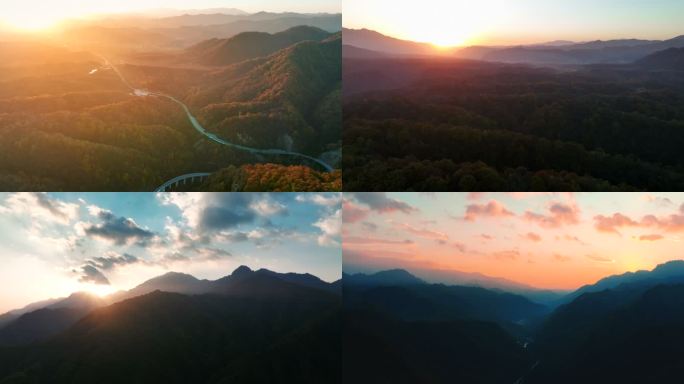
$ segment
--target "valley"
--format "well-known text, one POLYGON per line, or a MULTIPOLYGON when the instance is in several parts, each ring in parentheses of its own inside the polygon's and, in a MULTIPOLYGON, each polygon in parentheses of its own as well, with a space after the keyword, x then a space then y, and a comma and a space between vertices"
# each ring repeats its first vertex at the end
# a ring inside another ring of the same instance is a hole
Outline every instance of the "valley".
POLYGON ((564 45, 563 51, 573 55, 589 51, 593 60, 547 60, 528 53, 532 50, 546 54, 559 47, 488 48, 488 55, 479 46, 437 53, 428 45, 398 40, 366 30, 345 30, 344 85, 344 155, 345 191, 598 191, 679 190, 684 184, 684 170, 678 150, 684 142, 682 99, 684 95, 684 70, 680 63, 684 50, 681 38, 650 42, 623 40, 564 45), (509 53, 520 48, 525 54, 509 53))
MULTIPOLYGON (((207 15, 193 15, 187 22, 195 29, 211 36, 206 41, 198 37, 179 43, 176 33, 190 26, 166 27, 163 33, 152 25, 158 19, 146 19, 136 28, 124 27, 126 20, 118 20, 116 26, 100 26, 106 33, 70 34, 71 28, 96 28, 92 26, 70 26, 44 40, 12 39, 0 44, 5 74, 0 79, 0 116, 4 139, 0 143, 4 153, 0 162, 0 190, 116 190, 153 191, 177 176, 199 172, 220 175, 223 168, 237 167, 250 177, 267 178, 266 174, 252 175, 259 169, 245 166, 261 164, 279 166, 279 180, 270 181, 281 191, 291 187, 290 173, 300 166, 309 167, 317 179, 339 179, 341 113, 338 102, 341 86, 340 62, 341 38, 335 34, 335 20, 340 21, 339 15, 264 14, 258 15, 231 16, 234 22, 259 19, 253 30, 235 28, 231 34, 216 31, 207 15), (148 28, 154 30, 158 39, 143 45, 148 28)), ((227 189, 239 191, 249 187, 235 182, 227 189)), ((189 187, 203 190, 203 184, 193 183, 189 187)))

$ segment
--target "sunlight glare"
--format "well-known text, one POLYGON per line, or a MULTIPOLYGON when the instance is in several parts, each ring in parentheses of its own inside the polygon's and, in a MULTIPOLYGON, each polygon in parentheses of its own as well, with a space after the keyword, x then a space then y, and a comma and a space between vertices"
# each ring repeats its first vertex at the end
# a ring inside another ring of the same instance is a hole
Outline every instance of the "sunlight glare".
POLYGON ((90 293, 99 297, 105 297, 111 294, 116 292, 116 290, 113 286, 109 285, 95 284, 83 283, 80 287, 82 291, 90 293))

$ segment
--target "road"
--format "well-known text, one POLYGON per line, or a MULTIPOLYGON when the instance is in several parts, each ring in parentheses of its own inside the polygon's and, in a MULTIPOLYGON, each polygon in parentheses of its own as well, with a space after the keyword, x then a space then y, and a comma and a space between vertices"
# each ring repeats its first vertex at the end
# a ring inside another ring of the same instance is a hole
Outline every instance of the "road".
MULTIPOLYGON (((133 94, 137 96, 155 96, 168 99, 181 106, 186 114, 193 127, 200 133, 212 141, 241 151, 245 151, 253 154, 270 155, 277 155, 297 157, 317 163, 328 172, 332 172, 334 168, 320 159, 300 153, 276 149, 262 149, 245 146, 233 143, 219 137, 215 134, 207 131, 192 114, 186 104, 172 96, 163 93, 144 90, 133 87, 114 64, 112 64, 105 56, 98 56, 104 61, 106 66, 110 67, 117 75, 124 85, 133 91, 133 94)), ((158 188, 157 191, 166 189, 164 187, 174 184, 176 179, 181 178, 188 175, 183 175, 168 181, 158 188)))

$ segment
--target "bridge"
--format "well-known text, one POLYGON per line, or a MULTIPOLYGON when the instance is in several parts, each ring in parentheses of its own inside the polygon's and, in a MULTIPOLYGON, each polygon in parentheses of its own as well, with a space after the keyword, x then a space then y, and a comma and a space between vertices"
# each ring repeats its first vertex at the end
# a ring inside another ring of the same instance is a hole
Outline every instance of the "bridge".
POLYGON ((178 176, 166 182, 155 190, 155 192, 166 192, 171 190, 175 187, 182 185, 188 185, 196 183, 200 183, 206 180, 211 174, 209 173, 191 173, 179 176, 178 176))

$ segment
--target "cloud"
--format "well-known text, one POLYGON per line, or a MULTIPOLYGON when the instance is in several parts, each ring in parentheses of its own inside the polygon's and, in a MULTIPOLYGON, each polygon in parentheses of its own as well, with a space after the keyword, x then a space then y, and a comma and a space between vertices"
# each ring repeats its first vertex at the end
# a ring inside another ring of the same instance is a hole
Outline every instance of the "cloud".
POLYGON ((341 235, 342 223, 342 209, 337 209, 332 213, 321 218, 316 222, 313 225, 321 230, 322 234, 318 238, 318 244, 322 246, 338 246, 340 243, 339 239, 341 235))
POLYGON ((115 267, 123 265, 132 264, 138 263, 140 260, 136 257, 127 253, 121 254, 115 252, 111 251, 102 256, 96 257, 86 260, 87 264, 95 268, 102 270, 109 270, 115 267))
POLYGON ((389 213, 396 212, 411 213, 417 211, 417 209, 407 203, 387 197, 386 193, 382 192, 368 192, 364 193, 353 193, 348 195, 359 203, 368 207, 372 210, 381 213, 389 213))
POLYGON ((106 276, 103 274, 96 268, 91 265, 86 265, 81 268, 79 281, 85 283, 91 283, 101 285, 110 285, 110 283, 106 276))
POLYGON ((465 253, 467 249, 466 245, 464 243, 458 242, 454 242, 450 245, 453 247, 460 251, 460 252, 465 253))
POLYGON ((515 215, 510 211, 501 203, 495 200, 492 200, 486 204, 471 204, 467 206, 465 215, 464 219, 468 221, 473 221, 480 217, 509 217, 515 215))
POLYGON ((656 241, 664 239, 664 236, 657 234, 650 234, 648 235, 643 235, 639 237, 639 240, 642 241, 656 241))
POLYGON ((287 213, 286 205, 282 204, 280 199, 286 199, 291 194, 283 194, 282 197, 276 194, 260 193, 180 193, 164 194, 156 195, 163 205, 173 205, 179 208, 188 226, 202 233, 213 233, 233 229, 242 225, 253 223, 259 218, 265 219, 274 215, 281 215, 287 213))
POLYGON ((64 202, 53 198, 46 193, 36 193, 23 192, 10 194, 6 199, 4 204, 0 206, 0 213, 7 214, 14 214, 20 216, 28 216, 32 218, 49 222, 67 225, 72 221, 78 219, 79 209, 79 204, 64 202))
POLYGON ((360 224, 367 230, 370 231, 376 231, 378 228, 379 227, 375 224, 370 222, 364 222, 360 224))
POLYGON ((299 202, 310 202, 317 205, 321 206, 330 207, 335 207, 340 205, 342 200, 342 193, 307 193, 305 194, 301 194, 296 196, 295 200, 299 202))
POLYGON ((595 228, 600 232, 617 234, 620 235, 619 229, 627 227, 638 228, 657 228, 667 232, 679 232, 684 231, 684 204, 674 213, 669 215, 663 216, 648 215, 644 216, 638 221, 627 216, 621 213, 615 213, 611 216, 598 215, 594 217, 595 223, 595 228))
POLYGON ((479 200, 483 198, 485 194, 484 192, 469 192, 467 195, 467 200, 474 201, 475 201, 479 200))
POLYGON ((595 227, 599 232, 620 234, 618 233, 617 228, 625 227, 629 226, 634 227, 639 226, 639 223, 630 218, 629 217, 619 213, 616 213, 611 216, 607 216, 599 215, 594 217, 595 223, 595 227))
POLYGON ((402 240, 390 240, 372 237, 349 236, 343 238, 343 244, 373 245, 392 245, 396 244, 409 245, 414 243, 413 241, 408 239, 402 240))
POLYGON ((674 205, 674 202, 670 199, 668 198, 651 195, 644 195, 643 198, 646 201, 654 204, 660 207, 668 207, 674 205))
POLYGON ((556 253, 553 254, 554 260, 555 260, 559 262, 567 262, 571 260, 572 258, 569 256, 564 255, 556 253))
POLYGON ((479 237, 485 240, 493 240, 494 238, 492 236, 485 234, 480 234, 479 237))
POLYGON ((504 250, 506 251, 501 251, 493 253, 492 255, 497 259, 503 260, 504 259, 513 260, 517 260, 520 256, 520 252, 517 250, 504 250))
POLYGON ((136 244, 140 246, 147 246, 150 240, 155 237, 154 233, 146 229, 141 228, 133 219, 129 218, 115 216, 111 211, 99 210, 96 214, 102 223, 85 225, 84 230, 87 235, 96 237, 111 241, 117 245, 125 245, 136 244))
POLYGON ((279 202, 266 199, 260 199, 262 200, 255 201, 251 204, 250 208, 254 211, 259 215, 263 216, 282 215, 287 215, 288 211, 286 206, 279 202))
POLYGON ((442 232, 432 230, 424 228, 415 227, 407 223, 398 223, 394 222, 394 226, 407 232, 419 237, 431 240, 440 240, 445 241, 449 239, 448 235, 442 232))
POLYGON ((590 254, 586 255, 586 257, 593 261, 601 263, 614 263, 614 260, 607 257, 597 255, 593 254, 590 254))
POLYGON ((343 221, 346 223, 355 223, 365 219, 371 211, 355 204, 350 201, 343 201, 343 221))
POLYGON ((544 228, 557 228, 566 225, 573 225, 579 223, 579 208, 573 204, 567 204, 559 202, 552 202, 547 209, 546 214, 541 214, 530 211, 526 211, 523 217, 526 220, 530 222, 535 223, 544 228))
POLYGON ((542 240, 541 236, 535 233, 531 232, 528 233, 524 235, 521 235, 522 238, 535 242, 539 242, 542 240))

